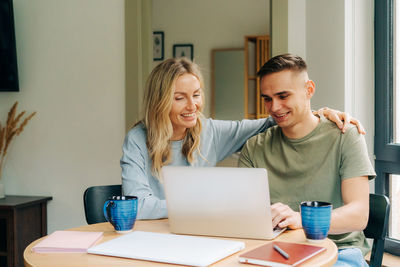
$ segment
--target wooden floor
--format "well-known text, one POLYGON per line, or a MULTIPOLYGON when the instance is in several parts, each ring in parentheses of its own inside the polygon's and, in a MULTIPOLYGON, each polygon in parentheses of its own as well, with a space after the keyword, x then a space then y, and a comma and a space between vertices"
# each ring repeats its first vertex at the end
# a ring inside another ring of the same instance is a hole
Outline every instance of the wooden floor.
MULTIPOLYGON (((398 256, 393 255, 388 253, 384 253, 384 255, 382 265, 384 267, 396 267, 400 266, 400 257, 398 256)), ((370 258, 370 254, 367 254, 365 258, 368 259, 370 258)))

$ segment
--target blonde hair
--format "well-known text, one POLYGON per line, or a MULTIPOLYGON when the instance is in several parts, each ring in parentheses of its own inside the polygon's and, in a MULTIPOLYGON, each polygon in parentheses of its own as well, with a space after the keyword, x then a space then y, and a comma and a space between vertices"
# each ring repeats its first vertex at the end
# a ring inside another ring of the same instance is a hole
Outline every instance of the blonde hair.
MULTIPOLYGON (((153 69, 146 83, 144 99, 144 117, 143 122, 147 132, 147 146, 152 163, 152 172, 158 177, 162 166, 167 165, 171 160, 170 140, 173 134, 173 129, 169 114, 172 108, 173 98, 176 80, 181 76, 188 73, 193 75, 198 78, 201 88, 204 86, 203 79, 198 66, 191 61, 185 58, 178 59, 168 59, 162 62, 153 69)), ((202 126, 200 118, 202 117, 201 110, 198 110, 197 123, 193 128, 187 129, 186 134, 183 140, 182 153, 187 159, 190 164, 194 161, 194 151, 200 152, 200 135, 202 126)))

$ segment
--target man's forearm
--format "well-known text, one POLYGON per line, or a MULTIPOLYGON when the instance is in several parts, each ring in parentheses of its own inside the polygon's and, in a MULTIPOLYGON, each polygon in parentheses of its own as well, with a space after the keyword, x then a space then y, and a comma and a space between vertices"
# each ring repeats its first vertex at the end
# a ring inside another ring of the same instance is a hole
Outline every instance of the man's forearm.
POLYGON ((369 207, 365 207, 365 204, 362 202, 353 202, 333 210, 331 220, 331 226, 328 234, 340 234, 355 231, 362 231, 366 226, 368 221, 369 207))
POLYGON ((342 197, 344 205, 341 207, 334 209, 332 213, 331 226, 329 234, 338 234, 356 231, 362 231, 366 226, 368 222, 369 210, 369 186, 367 176, 355 177, 344 180, 341 185, 342 197))

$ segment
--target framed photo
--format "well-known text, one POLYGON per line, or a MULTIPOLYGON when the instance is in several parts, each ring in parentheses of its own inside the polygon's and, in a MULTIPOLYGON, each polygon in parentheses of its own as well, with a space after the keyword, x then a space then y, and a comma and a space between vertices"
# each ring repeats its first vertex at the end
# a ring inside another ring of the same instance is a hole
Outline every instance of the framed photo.
POLYGON ((193 45, 191 44, 176 44, 174 45, 173 46, 173 57, 175 58, 186 57, 192 60, 193 60, 193 45))
POLYGON ((163 60, 164 58, 164 32, 160 31, 157 31, 153 32, 153 60, 156 61, 163 60))

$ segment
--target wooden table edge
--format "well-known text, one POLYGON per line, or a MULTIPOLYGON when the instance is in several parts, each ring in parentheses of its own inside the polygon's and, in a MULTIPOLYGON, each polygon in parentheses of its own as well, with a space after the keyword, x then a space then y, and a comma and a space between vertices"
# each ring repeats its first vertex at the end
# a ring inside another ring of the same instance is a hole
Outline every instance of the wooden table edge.
MULTIPOLYGON (((134 230, 143 231, 148 231, 164 233, 170 233, 168 227, 167 218, 162 220, 150 220, 140 221, 136 222, 134 230), (142 229, 142 225, 147 223, 157 224, 162 227, 158 229, 142 229)), ((110 232, 113 237, 108 239, 100 242, 104 242, 118 236, 114 234, 111 224, 107 223, 99 223, 92 225, 88 225, 72 228, 66 230, 83 231, 103 231, 106 235, 110 235, 110 232)), ((273 240, 267 240, 243 239, 233 239, 236 240, 242 241, 246 243, 246 248, 243 250, 229 256, 211 265, 212 266, 217 266, 222 263, 227 259, 236 255, 237 257, 242 254, 261 245, 261 244, 254 245, 248 246, 248 242, 252 243, 265 242, 269 242, 273 240)), ((318 266, 327 267, 331 266, 337 261, 338 253, 338 248, 332 240, 328 239, 322 242, 329 242, 329 247, 326 249, 335 249, 331 253, 329 258, 327 258, 325 263, 318 266)), ((29 254, 32 254, 32 247, 46 237, 41 237, 28 245, 25 249, 23 254, 24 262, 25 267, 41 267, 35 263, 29 261, 29 254)), ((163 263, 161 263, 144 261, 144 264, 148 264, 152 263, 159 264, 161 267, 163 263)), ((273 239, 277 241, 286 241, 284 240, 279 240, 283 236, 273 239)), ((313 258, 301 264, 301 266, 306 263, 310 261, 312 262, 313 258)), ((65 253, 46 253, 49 254, 61 254, 65 255, 65 253)), ((298 231, 303 231, 301 230, 292 230, 286 233, 298 231)), ((244 267, 253 265, 248 265, 240 263, 244 267)), ((128 259, 137 262, 141 260, 128 259)), ((176 266, 173 264, 167 264, 167 266, 176 266)), ((309 243, 303 242, 298 242, 301 243, 313 245, 309 243)), ((86 253, 73 253, 76 254, 88 254, 86 253)), ((228 240, 232 240, 232 238, 225 238, 228 240)), ((110 257, 108 256, 103 256, 99 255, 102 257, 110 257)), ((221 238, 220 236, 215 238, 221 238)))

